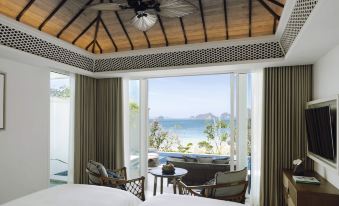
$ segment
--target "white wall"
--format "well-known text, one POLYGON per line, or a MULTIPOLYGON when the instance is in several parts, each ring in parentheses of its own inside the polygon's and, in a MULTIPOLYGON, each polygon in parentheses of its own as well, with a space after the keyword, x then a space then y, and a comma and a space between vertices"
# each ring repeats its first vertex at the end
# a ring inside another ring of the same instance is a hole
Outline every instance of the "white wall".
MULTIPOLYGON (((313 99, 318 99, 331 97, 339 93, 339 44, 335 48, 330 51, 324 56, 317 61, 314 65, 313 76, 313 99)), ((323 176, 334 185, 339 189, 339 175, 334 172, 335 171, 330 171, 323 167, 318 164, 315 164, 315 169, 319 174, 323 176)))
POLYGON ((6 73, 6 105, 5 130, 0 130, 0 204, 19 197, 48 187, 49 175, 49 80, 49 71, 46 69, 34 67, 27 65, 0 58, 0 72, 6 73))

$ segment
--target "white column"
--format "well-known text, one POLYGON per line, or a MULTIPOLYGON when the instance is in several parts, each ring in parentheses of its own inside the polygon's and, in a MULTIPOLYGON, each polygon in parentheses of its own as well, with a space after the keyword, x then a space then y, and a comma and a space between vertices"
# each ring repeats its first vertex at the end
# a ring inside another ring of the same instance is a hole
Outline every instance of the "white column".
POLYGON ((141 136, 140 147, 140 165, 141 175, 146 177, 147 176, 148 168, 148 80, 146 79, 142 79, 144 80, 140 80, 140 131, 141 136))
POLYGON ((237 139, 236 137, 237 143, 236 151, 237 155, 237 170, 240 170, 246 167, 247 167, 248 145, 247 147, 248 141, 248 118, 247 97, 247 74, 238 74, 237 83, 237 139))
POLYGON ((235 131, 235 125, 234 123, 235 119, 234 115, 235 115, 234 109, 235 111, 234 105, 235 107, 234 96, 234 81, 235 83, 234 78, 235 78, 234 74, 231 74, 230 79, 230 114, 230 139, 231 137, 230 146, 230 171, 234 171, 234 155, 235 131))

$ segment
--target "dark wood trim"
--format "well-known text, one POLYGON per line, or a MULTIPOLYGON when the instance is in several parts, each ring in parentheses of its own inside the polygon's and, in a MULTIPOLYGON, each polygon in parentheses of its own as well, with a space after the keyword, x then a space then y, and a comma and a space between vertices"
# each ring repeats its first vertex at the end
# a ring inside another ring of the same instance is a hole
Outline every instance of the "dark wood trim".
MULTIPOLYGON (((101 16, 101 11, 99 11, 97 17, 95 31, 93 39, 94 42, 97 42, 97 38, 99 27, 100 20, 101 16)), ((92 49, 92 53, 94 53, 95 49, 95 45, 96 45, 95 43, 92 49)))
POLYGON ((208 40, 206 29, 206 25, 205 21, 203 8, 202 1, 203 0, 199 0, 199 5, 201 18, 203 26, 204 36, 204 41, 207 42, 208 40))
POLYGON ((252 35, 252 8, 253 10, 252 4, 252 0, 248 0, 249 12, 249 37, 253 36, 252 35))
POLYGON ((94 40, 92 40, 86 47, 85 49, 88 50, 88 49, 94 42, 94 40))
POLYGON ((277 19, 275 18, 274 17, 273 28, 273 34, 277 33, 276 32, 277 23, 277 19))
POLYGON ((102 18, 100 18, 101 24, 102 24, 104 29, 106 33, 110 39, 112 43, 113 47, 114 45, 115 51, 116 53, 118 50, 117 46, 112 36, 107 27, 102 18))
POLYGON ((72 42, 72 44, 75 44, 78 39, 85 33, 86 33, 91 26, 96 22, 97 22, 97 17, 82 31, 72 42))
POLYGON ((182 30, 184 38, 184 41, 186 45, 188 43, 187 38, 186 32, 183 21, 182 17, 179 18, 182 30))
MULTIPOLYGON (((97 45, 100 51, 100 53, 103 53, 102 47, 100 45, 98 41, 96 41, 96 45, 97 45)), ((94 51, 93 52, 94 54, 94 51)))
POLYGON ((130 44, 131 48, 131 50, 134 50, 134 46, 126 29, 123 22, 122 21, 120 17, 120 16, 116 10, 115 12, 114 12, 124 32, 130 44))
POLYGON ((67 23, 57 35, 58 38, 60 38, 60 37, 65 30, 81 15, 84 11, 88 5, 90 5, 93 1, 94 0, 89 0, 84 6, 81 10, 79 10, 77 14, 67 23))
POLYGON ((270 2, 274 4, 283 8, 284 7, 284 3, 283 5, 282 3, 275 0, 267 0, 270 2))
POLYGON ((151 48, 151 45, 147 34, 144 30, 143 32, 144 36, 147 42, 148 48, 151 48))
POLYGON ((21 18, 25 13, 33 4, 35 1, 36 0, 30 0, 23 9, 23 11, 22 9, 18 15, 17 14, 16 20, 19 21, 20 21, 21 18))
POLYGON ((38 29, 41 30, 42 30, 42 29, 45 25, 55 14, 66 2, 68 0, 62 0, 55 8, 47 17, 40 25, 38 29))
POLYGON ((162 20, 160 15, 157 15, 160 26, 165 40, 165 45, 168 46, 169 45, 167 36, 165 30, 165 28, 164 28, 162 20))
POLYGON ((226 39, 227 41, 229 38, 228 23, 227 7, 227 0, 224 0, 223 3, 224 12, 225 24, 226 39))
POLYGON ((270 7, 262 0, 258 0, 269 13, 271 13, 272 16, 279 20, 280 20, 280 16, 276 13, 275 14, 275 10, 274 12, 271 7, 270 7))

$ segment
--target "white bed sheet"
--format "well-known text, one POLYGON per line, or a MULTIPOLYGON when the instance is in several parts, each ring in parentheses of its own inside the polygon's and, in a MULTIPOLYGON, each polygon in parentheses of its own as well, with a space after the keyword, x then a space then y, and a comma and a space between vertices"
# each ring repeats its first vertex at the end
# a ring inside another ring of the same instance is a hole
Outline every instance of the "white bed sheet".
POLYGON ((122 190, 106 187, 95 186, 91 185, 87 185, 67 184, 68 185, 55 186, 55 187, 40 191, 24 197, 9 202, 2 205, 3 206, 138 206, 142 201, 132 194, 122 190))
POLYGON ((218 200, 200 197, 189 196, 183 195, 166 194, 162 195, 156 196, 140 204, 140 206, 244 206, 243 204, 227 201, 218 200))

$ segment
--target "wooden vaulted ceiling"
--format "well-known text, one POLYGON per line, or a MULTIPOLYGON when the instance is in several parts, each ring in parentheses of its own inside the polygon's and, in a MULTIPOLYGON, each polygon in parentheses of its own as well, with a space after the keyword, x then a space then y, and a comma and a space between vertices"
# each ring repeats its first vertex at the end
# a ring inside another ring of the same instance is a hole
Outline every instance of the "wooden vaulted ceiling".
MULTIPOLYGON (((101 2, 103 0, 0 0, 0 13, 54 36, 94 53, 106 53, 139 49, 151 48, 204 42, 270 35, 275 33, 284 5, 286 0, 186 0, 197 6, 197 11, 193 14, 180 18, 167 18, 158 16, 158 21, 155 26, 146 32, 139 31, 135 27, 128 22, 135 14, 133 10, 123 10, 118 12, 108 11, 99 12, 94 10, 84 9, 89 5, 101 2)), ((109 2, 113 0, 105 0, 102 2, 109 2)))

